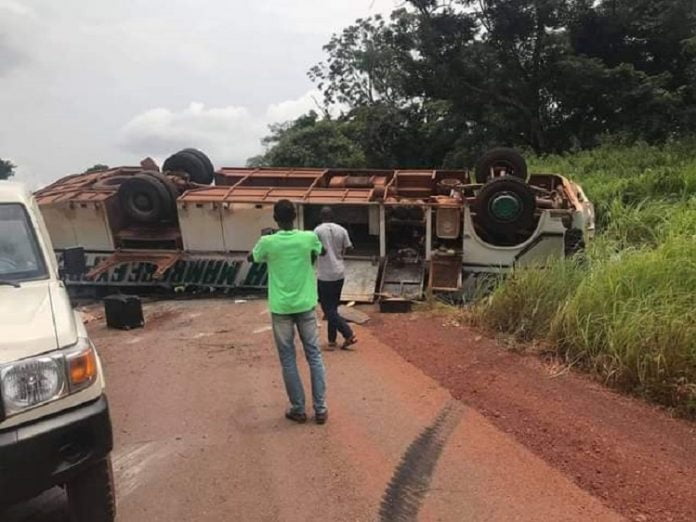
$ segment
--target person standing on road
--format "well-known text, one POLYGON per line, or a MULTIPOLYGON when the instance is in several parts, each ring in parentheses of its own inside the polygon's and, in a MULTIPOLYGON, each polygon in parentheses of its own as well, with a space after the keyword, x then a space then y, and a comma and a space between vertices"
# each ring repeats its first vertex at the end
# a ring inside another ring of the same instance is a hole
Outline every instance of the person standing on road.
POLYGON ((274 234, 261 236, 249 257, 250 261, 268 264, 268 299, 274 338, 282 368, 282 373, 290 405, 285 415, 288 419, 302 423, 306 421, 304 388, 297 368, 294 338, 297 329, 310 370, 315 421, 319 424, 324 424, 328 417, 325 396, 326 392, 324 364, 319 346, 319 339, 315 309, 317 302, 317 287, 313 264, 318 256, 323 255, 323 247, 316 234, 310 231, 301 231, 294 229, 295 207, 289 200, 280 200, 274 206, 274 218, 280 229, 274 234))
POLYGON ((321 224, 313 230, 319 238, 325 249, 325 255, 319 258, 317 265, 318 291, 320 304, 328 322, 328 343, 331 348, 336 347, 337 332, 340 332, 344 339, 341 349, 348 349, 357 342, 357 338, 344 318, 339 315, 338 308, 345 277, 344 255, 347 250, 353 247, 347 230, 334 222, 333 210, 329 207, 323 207, 320 212, 321 224))

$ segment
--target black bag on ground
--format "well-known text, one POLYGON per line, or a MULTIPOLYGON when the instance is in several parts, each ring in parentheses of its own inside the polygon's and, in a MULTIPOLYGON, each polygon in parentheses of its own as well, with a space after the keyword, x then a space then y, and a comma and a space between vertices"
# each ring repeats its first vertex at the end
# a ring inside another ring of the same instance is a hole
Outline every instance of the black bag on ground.
POLYGON ((144 326, 144 319, 140 297, 135 296, 116 294, 104 298, 104 304, 106 321, 108 328, 128 329, 140 327, 144 326))

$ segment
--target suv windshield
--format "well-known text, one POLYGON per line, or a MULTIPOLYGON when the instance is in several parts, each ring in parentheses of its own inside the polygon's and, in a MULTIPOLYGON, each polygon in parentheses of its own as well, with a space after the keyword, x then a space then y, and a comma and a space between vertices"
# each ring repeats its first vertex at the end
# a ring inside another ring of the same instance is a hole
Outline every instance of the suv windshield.
POLYGON ((0 281, 11 281, 16 282, 44 278, 47 274, 45 262, 40 249, 32 226, 25 208, 20 204, 0 204, 0 281))

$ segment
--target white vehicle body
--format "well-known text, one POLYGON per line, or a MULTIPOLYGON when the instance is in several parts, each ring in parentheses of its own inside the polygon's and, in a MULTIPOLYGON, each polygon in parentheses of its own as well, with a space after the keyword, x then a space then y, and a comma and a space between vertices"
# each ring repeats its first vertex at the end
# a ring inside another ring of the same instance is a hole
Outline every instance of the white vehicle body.
MULTIPOLYGON (((64 283, 58 278, 58 266, 53 252, 53 248, 41 214, 32 196, 18 184, 3 181, 0 185, 0 204, 18 203, 26 208, 47 267, 46 276, 41 279, 22 283, 20 287, 0 286, 0 329, 3 333, 0 343, 0 366, 15 361, 75 345, 79 338, 87 338, 87 333, 77 312, 72 308, 64 283)), ((31 409, 0 422, 0 430, 40 418, 97 398, 105 391, 103 373, 99 362, 97 377, 93 385, 78 393, 31 409)))
POLYGON ((33 196, 20 184, 0 181, 0 333, 0 467, 4 476, 0 476, 0 507, 32 496, 52 486, 66 484, 95 462, 104 460, 112 447, 111 428, 104 391, 104 379, 100 360, 77 313, 72 307, 64 284, 59 277, 59 270, 46 226, 33 196))
POLYGON ((506 272, 521 266, 543 266, 581 248, 594 234, 594 209, 579 185, 558 174, 532 174, 527 181, 509 176, 473 184, 470 171, 279 168, 222 168, 215 172, 215 185, 206 186, 188 183, 179 172, 164 172, 176 195, 165 207, 171 209, 167 219, 151 223, 140 223, 129 217, 121 200, 127 180, 140 176, 138 167, 121 167, 98 172, 68 176, 39 191, 36 196, 58 253, 73 247, 84 247, 90 272, 85 277, 67 280, 72 287, 115 287, 206 288, 218 290, 264 288, 267 282, 265 266, 248 263, 247 255, 263 231, 274 228, 273 204, 283 198, 297 205, 297 228, 311 230, 316 226, 320 207, 331 206, 338 222, 348 228, 355 248, 346 263, 347 277, 342 297, 344 301, 371 301, 387 297, 422 298, 427 290, 453 292, 461 290, 463 280, 472 274, 506 272), (504 213, 509 202, 516 206, 515 213, 528 216, 520 227, 514 219, 499 226, 481 217, 494 204, 504 213), (502 182, 512 186, 497 189, 489 206, 482 205, 480 194, 502 182))

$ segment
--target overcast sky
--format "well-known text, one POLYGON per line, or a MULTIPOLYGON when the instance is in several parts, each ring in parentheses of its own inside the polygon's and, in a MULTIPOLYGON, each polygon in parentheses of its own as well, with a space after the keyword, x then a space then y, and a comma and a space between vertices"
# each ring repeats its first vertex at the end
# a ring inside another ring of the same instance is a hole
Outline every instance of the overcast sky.
POLYGON ((267 124, 292 119, 314 107, 313 98, 320 99, 306 75, 307 69, 323 58, 322 46, 332 35, 358 18, 380 13, 385 15, 402 3, 397 0, 0 0, 0 158, 9 159, 19 166, 16 178, 35 187, 65 174, 81 171, 97 162, 111 165, 134 164, 147 155, 162 159, 182 147, 196 146, 209 154, 216 165, 243 165, 248 157, 262 152, 259 139, 267 133, 267 124))

